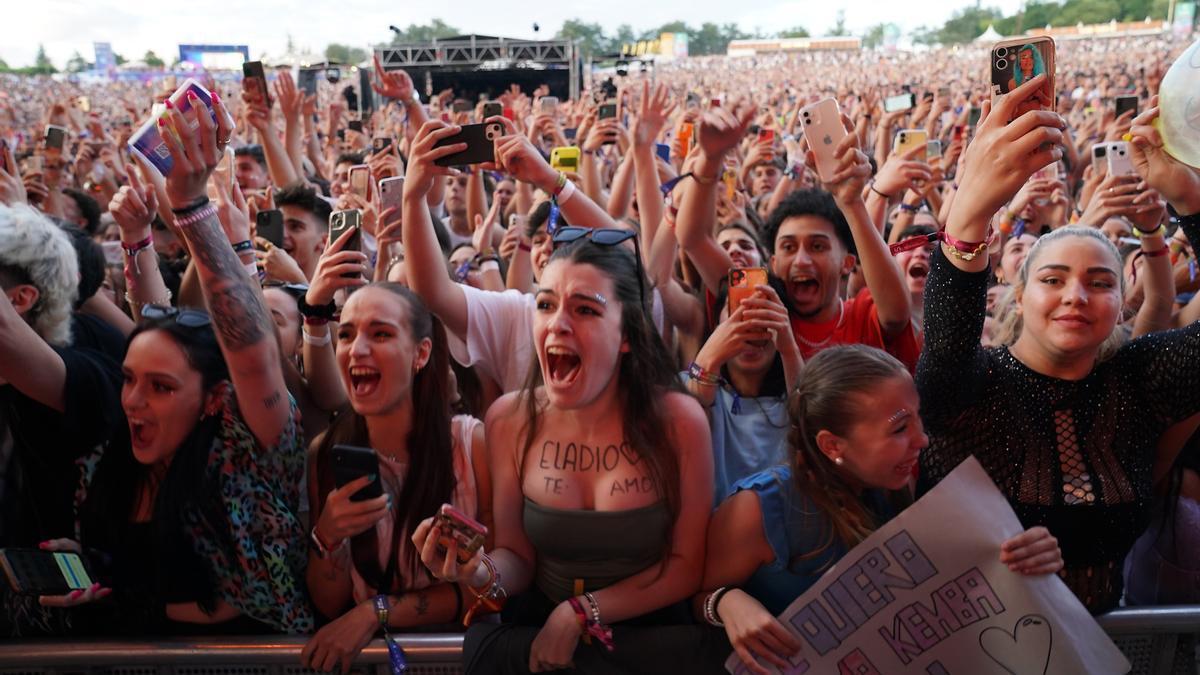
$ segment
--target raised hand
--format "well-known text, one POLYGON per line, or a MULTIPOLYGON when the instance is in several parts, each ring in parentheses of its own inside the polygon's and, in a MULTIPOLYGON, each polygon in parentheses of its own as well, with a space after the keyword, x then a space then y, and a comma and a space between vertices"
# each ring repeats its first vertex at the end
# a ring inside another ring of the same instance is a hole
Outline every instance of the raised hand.
POLYGON ((678 105, 671 98, 670 91, 665 84, 659 83, 651 93, 649 82, 644 81, 636 117, 633 125, 632 138, 633 145, 640 147, 652 145, 664 126, 678 105))
POLYGON ((712 108, 703 114, 697 123, 698 146, 702 152, 710 161, 723 158, 725 154, 737 146, 745 136, 746 132, 754 117, 756 110, 755 106, 739 100, 731 107, 712 108))
POLYGON ((378 93, 386 97, 406 102, 411 101, 415 90, 411 77, 404 70, 385 71, 379 58, 378 53, 374 57, 374 67, 377 81, 372 82, 372 88, 378 93))
POLYGON ((1138 172, 1150 187, 1158 192, 1182 215, 1190 215, 1200 212, 1200 173, 1170 156, 1164 148, 1162 138, 1152 123, 1159 115, 1158 96, 1151 98, 1151 107, 1134 119, 1130 132, 1132 139, 1129 144, 1131 149, 1131 159, 1138 172))
POLYGON ((129 166, 127 172, 131 183, 120 188, 109 203, 109 210, 122 233, 122 241, 132 244, 145 238, 157 211, 157 196, 153 186, 143 186, 134 168, 129 166))
MULTIPOLYGON (((836 167, 833 175, 828 182, 823 182, 824 189, 832 194, 839 207, 844 207, 862 199, 862 191, 871 172, 869 159, 858 147, 858 138, 848 117, 844 113, 840 116, 847 133, 839 142, 835 149, 836 167)), ((807 155, 807 163, 810 169, 817 171, 815 154, 810 149, 807 155)))
POLYGON ((334 300, 334 296, 337 290, 343 288, 355 288, 366 284, 364 277, 367 270, 367 255, 359 251, 350 251, 344 250, 346 244, 355 234, 354 230, 349 229, 336 240, 332 242, 320 256, 305 298, 306 303, 314 307, 327 305, 334 300))
POLYGON ((434 163, 437 159, 465 150, 468 144, 462 142, 435 147, 436 142, 459 133, 462 128, 455 125, 447 125, 439 119, 433 119, 424 123, 412 141, 404 186, 404 199, 423 199, 433 186, 433 182, 443 176, 456 175, 457 171, 449 167, 440 166, 434 163))

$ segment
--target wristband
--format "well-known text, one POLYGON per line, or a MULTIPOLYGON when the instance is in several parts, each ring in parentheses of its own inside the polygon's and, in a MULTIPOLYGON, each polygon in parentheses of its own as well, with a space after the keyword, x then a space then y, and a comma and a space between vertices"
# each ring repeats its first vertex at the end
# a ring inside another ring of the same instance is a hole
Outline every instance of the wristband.
POLYGON ((525 252, 531 252, 531 245, 526 243, 522 241, 518 243, 518 249, 525 252))
POLYGON ((916 205, 911 205, 902 203, 898 206, 902 211, 908 213, 915 214, 920 211, 920 207, 916 205))
POLYGON ((245 269, 250 277, 257 279, 259 272, 256 262, 248 262, 243 264, 244 269, 245 269))
POLYGON ((1162 233, 1165 228, 1164 224, 1160 222, 1155 228, 1149 231, 1144 231, 1135 226, 1133 228, 1133 234, 1139 239, 1143 237, 1162 233))
POLYGON ((492 259, 481 261, 480 266, 480 271, 493 271, 491 270, 499 271, 499 261, 492 259))
POLYGON ((319 337, 313 336, 309 331, 302 328, 302 338, 304 343, 316 347, 323 347, 332 343, 332 332, 328 330, 326 332, 323 336, 319 337))
POLYGON ((131 245, 121 242, 121 247, 125 254, 131 258, 135 257, 137 253, 152 247, 153 243, 153 238, 152 234, 136 243, 131 245))
POLYGON ((884 198, 886 200, 891 201, 895 198, 882 192, 875 187, 873 183, 869 186, 869 190, 884 198))
POLYGON ((241 253, 247 251, 253 250, 254 246, 253 242, 249 240, 246 240, 233 244, 233 249, 235 253, 241 253))
POLYGON ((576 193, 576 187, 571 181, 567 180, 555 196, 556 202, 560 205, 564 204, 567 201, 576 193))
POLYGON ((334 319, 336 312, 336 304, 332 301, 325 305, 313 306, 308 304, 306 298, 302 296, 298 300, 298 311, 306 320, 310 318, 323 319, 326 321, 330 321, 334 319))
POLYGON ((175 222, 176 226, 182 228, 198 223, 210 217, 215 216, 217 212, 215 207, 210 204, 206 204, 197 210, 190 211, 187 215, 180 217, 176 217, 175 222))

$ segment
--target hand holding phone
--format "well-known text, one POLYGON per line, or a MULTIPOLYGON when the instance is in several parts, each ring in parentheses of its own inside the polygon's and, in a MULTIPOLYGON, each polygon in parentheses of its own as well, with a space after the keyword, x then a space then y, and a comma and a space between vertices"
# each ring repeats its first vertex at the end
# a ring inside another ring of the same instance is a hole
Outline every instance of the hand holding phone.
POLYGON ((446 167, 491 162, 495 161, 494 150, 495 146, 494 141, 504 136, 505 132, 502 124, 494 122, 460 126, 460 132, 436 142, 434 148, 461 143, 467 143, 467 148, 462 151, 434 160, 435 165, 446 167))
POLYGON ((263 103, 268 108, 272 107, 272 102, 262 61, 245 61, 243 65, 243 88, 252 93, 256 101, 263 103))
POLYGON ((768 284, 767 270, 763 267, 755 267, 753 268, 735 268, 730 270, 728 274, 728 306, 730 315, 737 311, 743 300, 752 296, 758 286, 768 284))
MULTIPOLYGON (((94 588, 93 576, 78 551, 78 544, 67 540, 54 540, 48 544, 63 550, 47 550, 27 548, 10 548, 0 549, 0 568, 9 588, 18 595, 59 596, 75 601, 88 590, 94 588)), ((58 606, 66 606, 65 602, 46 603, 58 606)))
POLYGON ((282 211, 278 209, 259 210, 256 215, 256 236, 266 240, 275 247, 284 248, 284 220, 282 211))
POLYGON ((467 563, 483 545, 488 531, 486 527, 449 504, 444 504, 435 518, 435 523, 438 529, 438 548, 440 552, 446 553, 452 541, 457 542, 457 559, 460 565, 467 563))
POLYGON ((840 111, 836 99, 827 98, 802 108, 800 114, 805 138, 809 148, 814 154, 817 172, 821 181, 827 183, 832 181, 838 166, 836 151, 841 141, 847 134, 841 119, 840 111))

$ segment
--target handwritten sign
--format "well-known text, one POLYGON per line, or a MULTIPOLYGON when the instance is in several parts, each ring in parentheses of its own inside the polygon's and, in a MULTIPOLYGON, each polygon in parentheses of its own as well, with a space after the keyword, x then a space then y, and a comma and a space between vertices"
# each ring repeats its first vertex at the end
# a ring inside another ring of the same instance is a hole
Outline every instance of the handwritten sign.
MULTIPOLYGON (((1065 584, 1055 575, 1026 576, 1011 571, 998 561, 1001 543, 1024 530, 1008 503, 973 456, 962 463, 933 490, 849 552, 779 617, 782 624, 801 638, 802 651, 790 660, 786 675, 816 674, 861 675, 911 673, 934 675, 1044 675, 1051 673, 1123 674, 1131 670, 1128 662, 1065 584)), ((735 675, 749 672, 735 654, 725 665, 735 675)), ((764 663, 773 673, 781 671, 764 663)))

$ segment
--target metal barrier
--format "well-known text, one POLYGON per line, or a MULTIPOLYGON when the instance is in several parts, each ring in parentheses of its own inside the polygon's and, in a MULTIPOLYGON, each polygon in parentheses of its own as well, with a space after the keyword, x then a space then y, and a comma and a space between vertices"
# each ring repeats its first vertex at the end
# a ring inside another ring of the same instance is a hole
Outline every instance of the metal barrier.
MULTIPOLYGON (((300 653, 307 639, 299 637, 251 637, 148 641, 78 641, 48 640, 0 643, 0 675, 305 675, 315 672, 300 667, 300 653)), ((1119 609, 1096 619, 1132 663, 1134 675, 1200 675, 1197 659, 1200 634, 1200 606, 1119 609)), ((462 634, 418 634, 396 636, 410 662, 407 675, 459 675, 462 671, 461 662, 462 634)), ((390 675, 387 651, 381 640, 374 640, 360 655, 352 672, 367 675, 390 675)))

